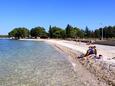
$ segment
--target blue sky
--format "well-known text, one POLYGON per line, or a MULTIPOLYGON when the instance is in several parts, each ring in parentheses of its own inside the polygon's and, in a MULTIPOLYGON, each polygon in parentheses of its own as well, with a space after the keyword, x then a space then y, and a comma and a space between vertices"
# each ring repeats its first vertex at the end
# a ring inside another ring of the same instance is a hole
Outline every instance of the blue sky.
POLYGON ((63 27, 61 28, 65 28, 67 24, 72 24, 70 25, 76 26, 83 29, 87 26, 92 30, 93 30, 102 26, 109 25, 115 25, 115 0, 0 0, 0 34, 6 34, 14 28, 17 27, 26 27, 30 29, 33 27, 40 26, 42 26, 46 28, 47 31, 49 26, 49 25, 63 27))

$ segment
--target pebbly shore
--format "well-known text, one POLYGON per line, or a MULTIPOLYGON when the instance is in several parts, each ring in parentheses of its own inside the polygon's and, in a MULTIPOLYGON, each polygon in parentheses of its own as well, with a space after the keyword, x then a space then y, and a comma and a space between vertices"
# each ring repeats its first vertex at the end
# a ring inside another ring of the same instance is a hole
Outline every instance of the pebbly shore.
POLYGON ((85 60, 81 60, 77 58, 81 53, 66 47, 56 44, 55 45, 56 49, 60 52, 66 54, 68 58, 66 58, 70 61, 74 68, 74 71, 79 74, 79 76, 81 79, 86 85, 87 86, 115 86, 115 65, 113 64, 109 64, 103 61, 97 60, 96 61, 93 59, 86 60, 85 58, 85 60))
POLYGON ((110 46, 100 45, 96 45, 98 50, 98 54, 101 53, 105 58, 102 60, 98 59, 100 60, 95 60, 91 58, 92 59, 86 60, 88 59, 81 60, 76 57, 80 56, 83 53, 87 51, 85 50, 89 47, 87 45, 83 44, 77 44, 73 42, 69 41, 61 40, 53 40, 47 39, 49 40, 45 39, 47 40, 41 39, 33 40, 29 39, 32 41, 43 41, 52 45, 61 53, 66 54, 68 61, 72 64, 74 71, 78 74, 80 79, 84 82, 85 86, 115 86, 115 62, 114 58, 112 61, 112 56, 114 57, 115 54, 114 49, 115 47, 111 47, 111 48, 110 50, 110 46), (109 56, 109 60, 108 58, 109 56))

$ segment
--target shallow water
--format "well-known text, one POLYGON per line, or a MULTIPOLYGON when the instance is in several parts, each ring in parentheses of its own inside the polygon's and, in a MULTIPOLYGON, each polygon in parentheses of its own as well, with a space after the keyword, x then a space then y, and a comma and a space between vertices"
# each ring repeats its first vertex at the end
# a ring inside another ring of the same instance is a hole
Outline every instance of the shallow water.
POLYGON ((84 86, 84 85, 78 78, 78 74, 73 71, 73 67, 72 66, 69 62, 64 55, 58 52, 51 46, 43 42, 24 41, 12 40, 0 40, 0 86, 84 86))

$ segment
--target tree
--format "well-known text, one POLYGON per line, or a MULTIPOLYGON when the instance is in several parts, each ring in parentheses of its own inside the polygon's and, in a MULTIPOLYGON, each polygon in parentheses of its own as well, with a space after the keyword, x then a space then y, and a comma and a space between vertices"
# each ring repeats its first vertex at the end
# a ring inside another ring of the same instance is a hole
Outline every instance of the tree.
POLYGON ((69 38, 71 38, 71 32, 73 31, 70 31, 74 28, 72 26, 68 24, 66 28, 65 29, 66 33, 66 37, 69 38))
POLYGON ((9 37, 15 37, 17 39, 29 37, 29 30, 27 28, 23 27, 18 27, 20 28, 15 28, 10 32, 9 33, 9 37))
POLYGON ((78 28, 76 26, 75 28, 71 28, 70 33, 70 37, 73 38, 77 38, 78 36, 78 28))
POLYGON ((40 26, 33 28, 32 28, 30 32, 31 36, 32 37, 36 37, 34 38, 45 36, 47 36, 47 34, 44 28, 42 27, 38 27, 40 26))
POLYGON ((61 38, 65 39, 66 37, 66 31, 65 30, 61 30, 60 32, 61 38))
POLYGON ((49 29, 49 37, 52 38, 53 36, 52 28, 50 24, 49 29))
POLYGON ((79 28, 75 27, 74 26, 73 33, 70 33, 74 35, 74 38, 80 38, 81 36, 81 32, 79 28))
POLYGON ((8 35, 0 35, 0 38, 8 38, 8 35))
POLYGON ((50 38, 63 38, 63 40, 66 36, 66 34, 65 30, 62 29, 62 28, 54 26, 55 27, 51 27, 50 25, 49 30, 49 34, 50 38))
POLYGON ((100 38, 101 40, 102 34, 102 29, 103 29, 103 37, 106 38, 114 38, 115 36, 115 26, 106 26, 103 28, 101 28, 95 30, 95 36, 96 38, 100 38))
POLYGON ((95 34, 93 30, 90 32, 90 38, 95 38, 95 34))
POLYGON ((98 29, 96 29, 94 33, 95 33, 95 38, 100 38, 101 37, 100 30, 98 29))
POLYGON ((114 27, 113 25, 112 30, 113 37, 115 37, 115 25, 114 27))
POLYGON ((85 32, 85 37, 88 38, 90 37, 91 33, 91 32, 87 26, 86 25, 85 32))
MULTIPOLYGON (((113 27, 112 26, 108 26, 107 33, 108 31, 107 36, 108 34, 110 39, 111 38, 113 37, 113 33, 112 29, 113 27)), ((114 32, 114 34, 115 34, 115 33, 114 32)))
POLYGON ((78 35, 80 38, 84 38, 85 34, 85 31, 82 29, 80 29, 79 33, 78 31, 78 35))
POLYGON ((103 37, 105 38, 109 37, 107 35, 108 32, 107 31, 108 27, 106 25, 103 29, 103 37))
POLYGON ((58 27, 54 26, 55 27, 51 27, 53 28, 51 29, 53 34, 52 35, 53 38, 61 38, 61 33, 62 29, 58 27))

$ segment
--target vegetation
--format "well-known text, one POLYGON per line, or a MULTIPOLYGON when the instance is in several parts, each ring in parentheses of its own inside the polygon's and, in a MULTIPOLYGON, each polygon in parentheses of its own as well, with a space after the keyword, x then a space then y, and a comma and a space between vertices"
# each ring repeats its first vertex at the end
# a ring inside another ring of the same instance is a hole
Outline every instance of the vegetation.
POLYGON ((72 26, 68 24, 66 28, 65 29, 67 38, 71 38, 72 36, 72 32, 74 32, 74 30, 72 26))
POLYGON ((8 35, 0 35, 0 38, 8 38, 8 35))
POLYGON ((29 37, 29 30, 27 28, 23 27, 18 27, 20 28, 16 28, 12 30, 12 31, 8 33, 9 35, 9 37, 15 37, 17 39, 29 37))
POLYGON ((29 37, 29 36, 33 38, 38 38, 36 37, 45 38, 49 38, 47 37, 52 38, 63 38, 61 39, 70 38, 74 38, 72 39, 81 38, 96 38, 101 39, 102 35, 102 30, 103 32, 103 37, 106 38, 115 38, 115 26, 105 26, 104 28, 100 28, 93 31, 91 30, 86 26, 85 30, 81 29, 77 27, 74 27, 68 24, 65 29, 55 26, 52 27, 50 24, 49 29, 49 30, 50 31, 46 32, 44 27, 39 27, 41 26, 33 28, 29 31, 28 29, 23 27, 21 28, 17 28, 13 29, 10 33, 9 31, 9 37, 15 37, 17 39, 29 37))
POLYGON ((52 38, 65 38, 66 36, 65 30, 64 30, 61 28, 55 26, 53 27, 50 26, 49 29, 49 37, 52 38))
POLYGON ((113 38, 114 37, 115 39, 115 26, 106 26, 103 28, 100 28, 95 30, 95 34, 97 38, 100 38, 102 33, 102 29, 103 29, 103 37, 106 38, 113 38))
POLYGON ((38 37, 42 37, 40 38, 45 37, 47 37, 47 33, 43 27, 34 27, 36 28, 32 28, 30 32, 31 37, 37 38, 38 37))

